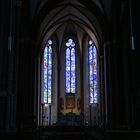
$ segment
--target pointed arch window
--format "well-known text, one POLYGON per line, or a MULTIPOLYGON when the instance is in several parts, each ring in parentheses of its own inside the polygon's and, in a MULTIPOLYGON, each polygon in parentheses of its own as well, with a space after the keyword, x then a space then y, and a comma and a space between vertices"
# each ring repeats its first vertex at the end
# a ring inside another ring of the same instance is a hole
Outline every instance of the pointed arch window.
POLYGON ((98 83, 97 68, 97 53, 96 48, 93 41, 91 40, 89 40, 88 43, 88 55, 89 71, 89 95, 90 99, 89 100, 90 104, 95 103, 99 102, 98 101, 98 97, 97 99, 98 93, 98 83))
POLYGON ((42 101, 44 103, 50 103, 48 104, 52 103, 52 40, 48 40, 47 44, 46 45, 44 50, 43 61, 43 94, 42 98, 43 96, 42 101))
POLYGON ((67 94, 68 93, 76 93, 76 56, 75 43, 73 39, 69 38, 66 43, 65 45, 66 47, 65 56, 66 62, 65 60, 66 70, 65 68, 66 74, 65 72, 66 76, 65 74, 66 78, 65 77, 66 81, 65 82, 66 86, 65 84, 66 90, 65 88, 67 94))

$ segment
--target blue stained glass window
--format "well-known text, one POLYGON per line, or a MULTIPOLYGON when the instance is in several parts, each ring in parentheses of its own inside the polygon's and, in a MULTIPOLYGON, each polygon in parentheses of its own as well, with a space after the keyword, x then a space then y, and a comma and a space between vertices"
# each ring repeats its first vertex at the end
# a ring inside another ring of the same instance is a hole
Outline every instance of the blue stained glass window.
POLYGON ((75 64, 76 66, 75 61, 75 54, 76 56, 75 47, 75 42, 70 38, 69 38, 66 43, 66 57, 65 55, 66 59, 66 93, 75 93, 76 91, 76 77, 75 64))
POLYGON ((90 103, 97 103, 98 101, 97 96, 98 92, 97 87, 98 89, 97 73, 97 55, 96 48, 92 40, 91 39, 88 43, 88 53, 89 69, 89 89, 90 103))
POLYGON ((43 72, 44 70, 43 75, 43 79, 44 77, 43 82, 44 82, 43 85, 44 85, 43 88, 43 97, 42 102, 45 103, 51 103, 52 101, 51 97, 52 95, 52 40, 48 40, 47 44, 46 45, 44 50, 43 63, 43 72))

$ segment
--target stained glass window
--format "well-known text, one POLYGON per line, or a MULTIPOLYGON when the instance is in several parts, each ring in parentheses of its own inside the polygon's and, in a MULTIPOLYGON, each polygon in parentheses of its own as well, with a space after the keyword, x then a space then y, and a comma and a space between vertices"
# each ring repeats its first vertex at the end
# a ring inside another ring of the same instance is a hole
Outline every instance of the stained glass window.
POLYGON ((97 98, 98 92, 97 87, 98 89, 97 71, 97 55, 96 48, 92 40, 89 40, 88 45, 88 53, 89 69, 89 89, 90 103, 96 103, 98 102, 97 98))
POLYGON ((44 70, 43 75, 43 83, 44 81, 43 86, 44 84, 43 89, 43 103, 51 103, 52 101, 51 97, 52 95, 52 40, 48 40, 48 41, 44 50, 44 54, 43 61, 44 59, 43 64, 43 72, 44 70))
POLYGON ((75 60, 76 62, 75 57, 76 54, 75 49, 75 41, 74 43, 73 39, 69 38, 66 43, 65 46, 66 44, 66 56, 65 54, 66 60, 66 93, 75 93, 76 91, 76 77, 75 64, 75 60))

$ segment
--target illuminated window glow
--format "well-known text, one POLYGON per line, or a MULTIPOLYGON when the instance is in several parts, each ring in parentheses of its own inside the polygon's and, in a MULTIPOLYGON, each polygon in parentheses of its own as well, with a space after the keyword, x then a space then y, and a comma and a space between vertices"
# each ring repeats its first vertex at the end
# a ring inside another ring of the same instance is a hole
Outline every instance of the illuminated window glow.
POLYGON ((75 48, 75 44, 73 40, 72 39, 68 39, 66 43, 66 53, 65 51, 66 55, 65 54, 66 62, 66 93, 75 93, 76 91, 76 78, 75 63, 75 53, 76 55, 75 48))
POLYGON ((89 101, 92 105, 92 103, 96 103, 98 102, 97 98, 98 94, 98 89, 97 91, 98 86, 97 73, 97 55, 96 48, 93 42, 93 41, 90 40, 88 43, 88 53, 89 69, 89 91, 90 101, 89 101))
POLYGON ((52 41, 50 40, 49 39, 45 47, 44 51, 44 55, 43 60, 44 60, 43 63, 43 71, 44 69, 43 76, 43 83, 44 81, 43 86, 44 84, 43 91, 43 103, 51 103, 52 101, 52 97, 51 99, 52 93, 52 41))

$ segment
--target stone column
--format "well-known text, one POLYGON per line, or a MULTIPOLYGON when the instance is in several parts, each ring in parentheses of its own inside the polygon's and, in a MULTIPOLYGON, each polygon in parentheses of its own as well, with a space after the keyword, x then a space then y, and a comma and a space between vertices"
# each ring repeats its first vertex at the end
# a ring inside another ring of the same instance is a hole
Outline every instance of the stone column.
POLYGON ((116 74, 116 70, 114 70, 116 63, 115 64, 116 60, 115 43, 116 43, 115 40, 111 40, 113 41, 109 41, 105 42, 104 46, 104 50, 103 55, 104 56, 102 60, 104 73, 103 72, 104 76, 103 78, 104 80, 104 93, 103 98, 104 98, 103 102, 104 102, 103 106, 104 104, 103 111, 104 109, 103 114, 103 122, 105 123, 105 127, 110 128, 112 127, 114 121, 113 118, 113 109, 115 109, 113 105, 114 104, 113 99, 113 94, 117 94, 117 85, 118 87, 117 83, 116 74))
POLYGON ((51 109, 52 105, 50 103, 49 108, 49 126, 51 126, 51 111, 52 107, 51 109))

